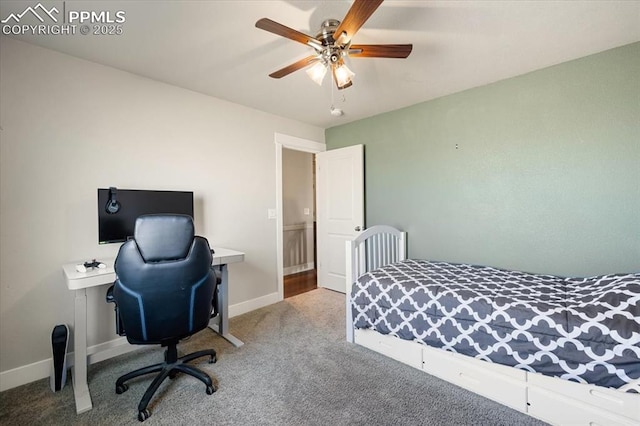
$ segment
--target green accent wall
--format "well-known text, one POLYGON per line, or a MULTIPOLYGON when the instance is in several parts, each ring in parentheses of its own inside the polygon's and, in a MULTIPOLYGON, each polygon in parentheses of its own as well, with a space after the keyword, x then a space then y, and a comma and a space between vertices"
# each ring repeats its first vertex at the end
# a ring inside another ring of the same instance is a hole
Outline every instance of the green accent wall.
POLYGON ((640 272, 640 42, 387 113, 328 129, 325 135, 328 150, 362 143, 365 147, 365 210, 367 226, 389 224, 408 231, 409 257, 479 264, 534 272, 571 276, 586 276, 617 272, 640 272))

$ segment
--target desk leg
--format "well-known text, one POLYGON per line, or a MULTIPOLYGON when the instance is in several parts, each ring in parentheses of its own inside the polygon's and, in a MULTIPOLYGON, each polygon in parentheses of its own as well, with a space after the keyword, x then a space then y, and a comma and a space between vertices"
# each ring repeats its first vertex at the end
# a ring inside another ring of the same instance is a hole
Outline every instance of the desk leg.
POLYGON ((72 369, 72 374, 74 393, 76 405, 76 411, 78 414, 88 411, 92 409, 92 403, 87 380, 87 304, 86 289, 78 289, 75 293, 74 320, 74 365, 72 369))
POLYGON ((218 310, 217 323, 215 319, 210 322, 209 327, 219 334, 235 346, 238 347, 242 346, 244 343, 229 333, 228 322, 229 324, 228 309, 229 302, 228 295, 228 268, 226 264, 220 265, 221 277, 221 282, 218 287, 218 310))

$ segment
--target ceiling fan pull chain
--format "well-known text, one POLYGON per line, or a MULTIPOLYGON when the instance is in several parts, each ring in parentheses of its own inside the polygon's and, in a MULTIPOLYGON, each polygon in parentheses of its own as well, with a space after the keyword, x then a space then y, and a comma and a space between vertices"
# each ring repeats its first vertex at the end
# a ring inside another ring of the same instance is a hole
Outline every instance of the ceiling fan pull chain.
MULTIPOLYGON (((340 108, 335 108, 334 101, 334 85, 330 83, 331 97, 331 101, 330 114, 335 117, 341 117, 344 113, 342 109, 340 108)), ((344 93, 342 96, 342 101, 344 102, 345 100, 344 93)))
POLYGON ((334 89, 333 84, 330 84, 331 96, 331 105, 330 110, 333 110, 334 108, 334 89))

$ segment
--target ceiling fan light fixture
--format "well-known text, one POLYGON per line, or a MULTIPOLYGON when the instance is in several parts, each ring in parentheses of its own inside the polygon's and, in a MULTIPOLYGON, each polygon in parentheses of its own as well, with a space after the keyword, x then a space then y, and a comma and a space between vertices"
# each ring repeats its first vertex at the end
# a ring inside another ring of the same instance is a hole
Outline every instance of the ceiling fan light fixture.
POLYGON ((342 62, 334 66, 333 73, 336 83, 339 89, 342 89, 348 87, 352 84, 352 79, 355 75, 347 66, 344 62, 342 62))
POLYGON ((322 22, 319 33, 314 37, 293 29, 267 18, 262 18, 256 21, 255 27, 282 37, 310 46, 315 50, 315 54, 297 61, 268 75, 277 79, 312 65, 307 71, 308 75, 316 84, 321 85, 325 74, 330 69, 333 80, 340 90, 350 87, 353 83, 352 79, 355 75, 344 63, 344 59, 348 56, 367 58, 407 58, 412 50, 412 44, 370 44, 352 45, 351 42, 358 31, 383 2, 383 0, 352 0, 352 4, 343 20, 327 19, 322 22))
POLYGON ((318 62, 308 69, 306 71, 309 77, 317 84, 321 86, 325 75, 327 71, 327 65, 323 62, 318 62))

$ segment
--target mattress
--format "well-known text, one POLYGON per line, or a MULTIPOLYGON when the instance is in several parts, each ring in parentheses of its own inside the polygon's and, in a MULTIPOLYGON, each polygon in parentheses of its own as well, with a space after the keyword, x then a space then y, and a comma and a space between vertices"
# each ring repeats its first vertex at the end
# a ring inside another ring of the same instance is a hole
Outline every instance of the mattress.
POLYGON ((504 270, 491 267, 420 260, 406 260, 365 273, 354 283, 350 299, 355 327, 369 329, 492 362, 573 381, 613 388, 618 388, 640 377, 640 274, 620 274, 583 278, 568 278, 504 270))

